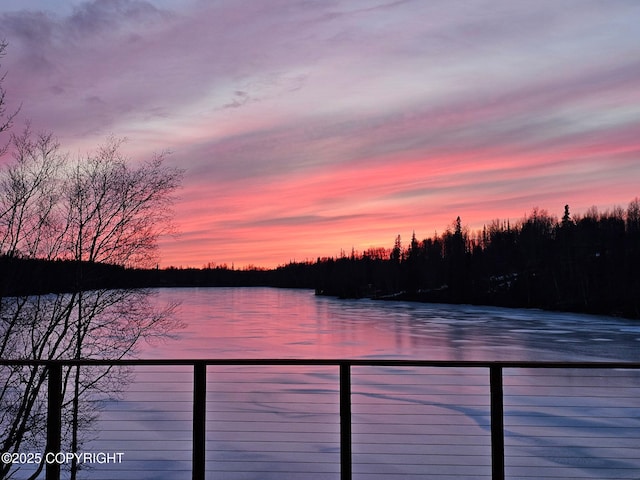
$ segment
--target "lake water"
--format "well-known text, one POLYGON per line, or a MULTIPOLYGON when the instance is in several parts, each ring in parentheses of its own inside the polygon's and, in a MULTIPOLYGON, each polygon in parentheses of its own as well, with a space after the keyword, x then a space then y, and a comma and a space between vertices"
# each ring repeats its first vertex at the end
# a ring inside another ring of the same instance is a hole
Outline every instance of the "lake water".
MULTIPOLYGON (((179 316, 186 326, 169 341, 140 345, 138 357, 150 359, 278 359, 392 359, 465 360, 640 361, 640 322, 606 317, 461 305, 442 305, 317 297, 310 291, 262 288, 160 289, 155 300, 160 305, 180 301, 179 316)), ((490 415, 488 369, 368 367, 352 367, 353 479, 363 480, 446 479, 491 479, 490 415)), ((339 479, 339 377, 337 367, 244 366, 240 367, 207 367, 207 479, 244 480, 339 479)), ((640 479, 640 373, 636 370, 504 369, 505 466, 507 478, 530 479, 547 478, 640 479)), ((98 402, 102 412, 92 426, 84 451, 124 452, 122 464, 94 465, 81 472, 80 479, 191 479, 192 367, 133 367, 123 393, 98 402)))
POLYGON ((163 304, 174 301, 182 302, 177 315, 187 324, 185 329, 177 333, 178 339, 155 345, 141 345, 140 358, 385 358, 443 360, 618 360, 640 361, 640 322, 616 318, 529 310, 459 305, 426 304, 411 302, 386 302, 370 300, 345 300, 315 296, 312 291, 263 288, 195 288, 191 289, 161 289, 156 302, 163 304))

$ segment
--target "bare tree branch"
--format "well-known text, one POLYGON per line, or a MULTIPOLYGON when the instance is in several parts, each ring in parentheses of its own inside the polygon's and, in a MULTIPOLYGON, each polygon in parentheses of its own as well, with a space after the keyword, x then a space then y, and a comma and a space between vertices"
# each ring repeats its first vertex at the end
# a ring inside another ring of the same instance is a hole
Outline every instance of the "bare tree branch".
MULTIPOLYGON (((91 289, 86 266, 98 262, 127 266, 146 266, 156 253, 158 237, 170 227, 172 195, 181 183, 182 171, 164 165, 166 154, 157 155, 135 167, 120 151, 123 141, 111 137, 94 152, 71 162, 51 133, 34 134, 28 125, 21 134, 11 136, 14 162, 0 171, 0 258, 36 258, 50 260, 73 260, 76 267, 74 291, 67 293, 0 298, 0 355, 4 358, 27 359, 94 358, 120 358, 133 354, 140 341, 166 337, 178 326, 172 315, 175 305, 157 309, 151 301, 152 291, 141 289, 91 289)), ((0 445, 1 451, 14 452, 25 447, 42 447, 39 423, 44 419, 43 386, 46 374, 39 367, 8 367, 0 370, 0 445)), ((73 367, 65 372, 65 413, 71 424, 68 442, 69 451, 77 451, 81 441, 81 426, 88 424, 95 413, 89 401, 92 395, 115 388, 111 368, 86 371, 73 367)), ((10 475, 10 466, 0 464, 0 479, 10 475)))

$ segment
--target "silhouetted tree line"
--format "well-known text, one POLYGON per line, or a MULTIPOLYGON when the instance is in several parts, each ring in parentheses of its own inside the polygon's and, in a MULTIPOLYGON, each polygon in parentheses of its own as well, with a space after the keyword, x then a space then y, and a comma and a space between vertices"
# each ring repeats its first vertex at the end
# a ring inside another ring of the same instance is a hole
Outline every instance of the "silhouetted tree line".
MULTIPOLYGON (((314 288, 318 294, 350 298, 402 299, 435 302, 483 304, 609 314, 640 318, 640 199, 634 199, 626 209, 618 208, 600 213, 594 206, 583 215, 572 217, 567 206, 561 219, 537 208, 522 220, 512 225, 509 221, 495 220, 480 231, 470 232, 458 217, 442 234, 418 241, 414 233, 406 247, 398 234, 392 249, 376 248, 337 257, 319 258, 314 262, 295 262, 270 270, 258 268, 234 269, 225 265, 205 268, 129 269, 120 266, 97 263, 84 265, 85 288, 123 288, 199 286, 264 286, 298 288, 314 288)), ((73 291, 77 268, 76 262, 39 260, 4 256, 0 258, 0 292, 4 295, 73 291)))
MULTIPOLYGON (((210 268, 128 269, 118 266, 95 263, 84 267, 86 280, 91 288, 121 288, 199 286, 265 286, 315 289, 318 294, 350 298, 366 297, 456 303, 466 303, 538 308, 640 317, 640 199, 634 199, 626 210, 619 208, 600 213, 594 206, 583 215, 571 217, 568 205, 561 220, 538 208, 513 226, 509 221, 495 220, 480 231, 470 232, 458 217, 444 233, 419 241, 414 234, 406 247, 398 235, 391 249, 379 248, 306 262, 291 263, 274 269, 249 268, 240 270, 221 266, 210 268)), ((0 289, 4 295, 28 292, 72 291, 77 269, 73 262, 48 262, 31 259, 10 258, 0 257, 1 272, 11 272, 11 285, 0 279, 0 289)))
POLYGON ((481 230, 473 233, 463 227, 459 217, 443 234, 418 241, 414 234, 407 246, 403 246, 399 235, 387 258, 379 251, 319 261, 316 266, 318 293, 348 297, 372 296, 380 298, 400 298, 424 301, 485 304, 515 307, 528 307, 640 317, 640 201, 637 197, 626 209, 618 208, 601 213, 594 207, 581 216, 571 217, 568 205, 561 220, 537 208, 517 224, 496 220, 481 230))
POLYGON ((73 293, 80 288, 84 291, 107 289, 137 289, 167 287, 212 287, 267 286, 301 288, 314 288, 314 283, 309 275, 308 266, 304 264, 293 264, 273 270, 253 268, 239 270, 223 266, 212 268, 181 268, 151 269, 131 268, 105 263, 65 260, 52 260, 0 255, 0 298, 18 296, 69 293, 73 293), (82 284, 78 286, 78 270, 83 272, 82 284), (301 274, 296 275, 295 270, 300 270, 301 274))

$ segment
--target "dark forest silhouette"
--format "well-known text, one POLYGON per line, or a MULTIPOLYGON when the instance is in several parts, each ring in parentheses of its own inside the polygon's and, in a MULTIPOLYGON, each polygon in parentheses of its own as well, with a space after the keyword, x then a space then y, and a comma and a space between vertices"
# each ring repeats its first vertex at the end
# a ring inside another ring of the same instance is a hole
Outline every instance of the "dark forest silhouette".
MULTIPOLYGON (((466 303, 598 313, 640 318, 640 200, 636 198, 627 207, 600 213, 594 206, 583 215, 572 217, 568 205, 561 220, 538 207, 518 223, 496 220, 479 231, 470 232, 458 217, 444 233, 420 241, 413 235, 405 247, 399 234, 392 248, 373 248, 361 253, 355 251, 335 257, 318 258, 315 262, 294 262, 272 269, 250 268, 239 270, 222 266, 201 268, 133 269, 93 262, 84 266, 86 287, 91 288, 124 288, 198 286, 266 286, 316 289, 317 294, 351 298, 365 297, 451 303, 466 303)), ((0 275, 0 291, 4 295, 66 291, 73 288, 77 262, 49 261, 0 256, 1 271, 13 280, 9 284, 0 275)))
POLYGON ((594 206, 583 215, 572 218, 567 205, 561 220, 537 208, 516 225, 497 220, 474 234, 463 228, 459 217, 444 233, 419 241, 413 236, 407 246, 403 247, 399 235, 392 250, 374 250, 335 259, 326 259, 318 262, 316 287, 320 293, 348 297, 369 296, 439 302, 484 304, 514 307, 527 307, 640 317, 640 202, 636 197, 625 210, 618 208, 600 214, 594 206))

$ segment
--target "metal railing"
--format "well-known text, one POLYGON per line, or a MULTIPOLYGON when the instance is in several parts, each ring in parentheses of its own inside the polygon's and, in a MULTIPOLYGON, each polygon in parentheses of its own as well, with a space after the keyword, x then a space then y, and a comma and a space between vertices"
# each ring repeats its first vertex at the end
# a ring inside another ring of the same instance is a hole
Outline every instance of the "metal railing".
MULTIPOLYGON (((529 370, 550 369, 595 370, 609 372, 622 369, 640 372, 640 362, 532 362, 500 361, 447 361, 331 359, 321 360, 275 359, 236 359, 232 360, 218 359, 194 360, 99 360, 20 361, 0 360, 0 366, 46 367, 48 371, 47 402, 46 452, 58 453, 61 449, 64 368, 92 366, 172 366, 191 367, 193 375, 193 392, 191 428, 192 434, 191 449, 192 453, 191 476, 192 480, 204 480, 206 471, 207 367, 227 366, 338 367, 340 480, 351 480, 353 476, 353 454, 352 383, 354 367, 417 368, 436 368, 481 369, 487 373, 489 392, 491 471, 491 479, 496 480, 505 480, 505 423, 503 371, 507 369, 525 369, 529 370)), ((60 465, 54 462, 46 465, 46 480, 60 480, 60 465)), ((638 410, 640 413, 640 397, 638 397, 638 410)))

